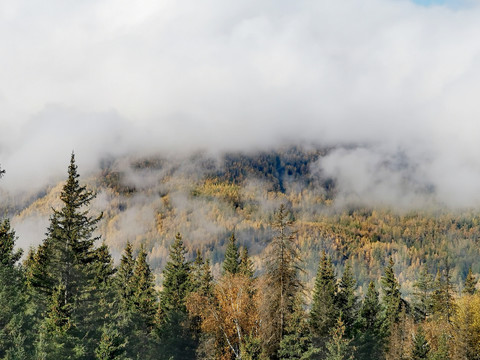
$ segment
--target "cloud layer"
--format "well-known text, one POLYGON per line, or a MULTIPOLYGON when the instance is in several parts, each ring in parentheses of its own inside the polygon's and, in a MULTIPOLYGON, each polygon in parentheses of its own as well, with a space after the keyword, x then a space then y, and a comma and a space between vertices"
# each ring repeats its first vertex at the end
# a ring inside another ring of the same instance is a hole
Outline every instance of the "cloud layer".
POLYGON ((387 167, 378 174, 372 164, 381 163, 401 153, 414 164, 416 181, 433 188, 443 201, 462 206, 480 204, 480 107, 477 99, 480 85, 480 7, 474 2, 446 2, 447 6, 424 7, 406 0, 284 1, 253 0, 161 1, 87 0, 82 2, 6 0, 0 4, 0 145, 0 163, 8 172, 0 185, 12 190, 35 186, 63 173, 73 148, 83 169, 93 170, 100 158, 109 155, 204 149, 246 149, 273 146, 282 142, 318 142, 324 144, 365 144, 369 151, 337 152, 323 166, 335 176, 346 190, 370 194, 351 185, 358 176, 363 184, 381 179, 383 192, 398 191, 398 176, 387 167))

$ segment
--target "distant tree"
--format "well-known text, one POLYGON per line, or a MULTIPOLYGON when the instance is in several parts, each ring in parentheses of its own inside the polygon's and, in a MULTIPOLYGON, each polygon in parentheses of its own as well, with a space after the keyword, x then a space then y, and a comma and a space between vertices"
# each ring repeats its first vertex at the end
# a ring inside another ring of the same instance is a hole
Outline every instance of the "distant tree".
POLYGON ((473 274, 472 269, 470 266, 469 271, 465 280, 464 288, 462 292, 464 294, 468 294, 472 295, 476 293, 476 289, 477 281, 476 277, 473 274))
POLYGON ((263 298, 261 306, 261 335, 264 355, 273 359, 277 359, 280 343, 286 333, 287 321, 289 317, 294 311, 295 300, 298 292, 303 288, 299 276, 301 269, 299 264, 300 260, 298 253, 298 248, 296 242, 296 234, 293 228, 294 223, 289 212, 283 203, 275 213, 272 227, 275 233, 273 238, 266 250, 265 265, 265 274, 263 280, 264 285, 263 290, 263 298))
MULTIPOLYGON (((332 330, 337 322, 339 311, 336 295, 338 286, 334 269, 331 260, 324 251, 321 258, 314 286, 312 306, 310 314, 310 324, 316 345, 323 349, 330 335, 332 330)), ((344 304, 346 305, 348 300, 345 297, 344 304)), ((343 292, 342 297, 347 294, 343 292)))
POLYGON ((121 306, 125 309, 131 308, 133 303, 133 297, 135 290, 135 285, 133 280, 133 276, 135 264, 135 259, 133 255, 133 250, 131 244, 127 240, 127 243, 121 258, 119 266, 116 273, 115 282, 116 286, 118 290, 121 302, 121 306))
POLYGON ((226 248, 225 255, 225 259, 223 265, 223 274, 229 273, 231 274, 235 274, 239 272, 240 256, 238 247, 236 243, 236 238, 233 232, 230 237, 226 248))

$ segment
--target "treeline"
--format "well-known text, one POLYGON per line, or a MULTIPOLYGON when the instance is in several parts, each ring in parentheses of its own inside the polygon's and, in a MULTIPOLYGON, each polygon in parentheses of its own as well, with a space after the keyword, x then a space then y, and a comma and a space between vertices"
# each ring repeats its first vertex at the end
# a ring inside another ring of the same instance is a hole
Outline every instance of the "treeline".
POLYGON ((102 215, 90 215, 89 205, 96 195, 79 184, 75 159, 72 154, 67 181, 61 194, 62 208, 53 211, 44 241, 36 248, 30 250, 23 263, 19 263, 23 253, 15 248, 16 236, 7 219, 2 222, 0 228, 0 359, 311 359, 341 360, 346 359, 480 359, 480 295, 476 291, 476 277, 469 271, 461 296, 452 281, 452 260, 445 256, 442 268, 433 275, 425 265, 417 274, 413 296, 408 300, 402 297, 400 284, 395 275, 393 258, 387 259, 378 283, 370 282, 363 298, 359 296, 355 274, 348 259, 341 275, 336 273, 331 257, 322 251, 312 292, 301 281, 304 271, 293 214, 282 204, 271 220, 272 236, 264 254, 261 274, 257 274, 246 247, 239 247, 234 233, 229 237, 220 277, 213 279, 209 262, 199 250, 193 262, 188 261, 182 237, 177 234, 164 269, 161 291, 157 291, 143 245, 135 251, 129 242, 124 250, 119 265, 115 267, 107 246, 103 244, 96 247, 95 229, 102 215))

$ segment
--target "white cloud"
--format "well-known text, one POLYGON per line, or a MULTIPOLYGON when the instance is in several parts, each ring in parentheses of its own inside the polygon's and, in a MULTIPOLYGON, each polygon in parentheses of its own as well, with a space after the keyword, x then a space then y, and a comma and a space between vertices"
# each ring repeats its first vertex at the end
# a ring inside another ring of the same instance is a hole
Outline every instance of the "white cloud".
POLYGON ((195 148, 231 149, 273 145, 283 140, 314 140, 324 143, 373 143, 383 148, 402 149, 412 159, 431 159, 429 163, 419 163, 439 191, 456 192, 456 178, 452 177, 450 186, 438 184, 433 174, 462 174, 461 183, 480 183, 479 161, 480 143, 475 137, 480 131, 477 95, 480 82, 480 8, 474 2, 463 8, 437 6, 426 8, 405 0, 286 1, 250 0, 240 2, 224 0, 192 1, 49 1, 4 0, 0 5, 0 142, 0 162, 9 172, 0 185, 11 188, 27 186, 32 178, 40 182, 64 169, 71 149, 75 148, 79 158, 93 167, 101 155, 195 148))

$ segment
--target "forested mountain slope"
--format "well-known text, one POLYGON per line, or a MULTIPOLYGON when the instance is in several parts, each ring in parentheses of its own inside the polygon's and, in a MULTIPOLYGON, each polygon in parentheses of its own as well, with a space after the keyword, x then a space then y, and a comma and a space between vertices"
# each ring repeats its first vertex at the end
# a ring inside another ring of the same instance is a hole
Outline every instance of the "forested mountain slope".
MULTIPOLYGON (((430 272, 435 273, 448 257, 452 266, 452 279, 460 289, 470 266, 476 274, 480 273, 478 237, 480 233, 480 212, 471 210, 457 211, 432 207, 428 209, 399 209, 355 203, 339 205, 335 200, 339 190, 335 185, 335 179, 326 177, 321 171, 319 164, 330 149, 293 147, 269 152, 231 153, 221 155, 195 154, 189 157, 167 158, 160 157, 111 159, 103 162, 100 171, 86 180, 90 188, 99 193, 93 204, 94 211, 105 213, 98 230, 117 260, 129 240, 137 251, 143 243, 158 284, 162 283, 162 270, 166 263, 169 249, 178 231, 182 234, 187 250, 187 257, 193 260, 195 251, 200 250, 211 262, 214 275, 219 275, 228 238, 234 231, 240 245, 248 247, 258 273, 263 272, 262 261, 263 251, 271 239, 271 222, 274 211, 283 202, 292 211, 306 272, 303 276, 311 288, 322 250, 331 255, 338 274, 342 274, 345 260, 350 259, 361 292, 365 293, 369 280, 378 281, 390 255, 395 261, 395 270, 405 296, 412 292, 412 285, 422 264, 426 264, 430 272)), ((10 205, 10 210, 18 212, 12 221, 19 234, 28 233, 28 242, 38 245, 44 237, 45 230, 40 227, 47 223, 51 208, 58 208, 62 183, 51 187, 21 208, 10 205)))

